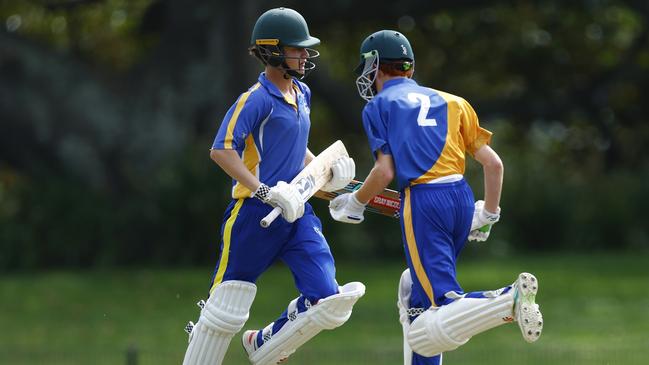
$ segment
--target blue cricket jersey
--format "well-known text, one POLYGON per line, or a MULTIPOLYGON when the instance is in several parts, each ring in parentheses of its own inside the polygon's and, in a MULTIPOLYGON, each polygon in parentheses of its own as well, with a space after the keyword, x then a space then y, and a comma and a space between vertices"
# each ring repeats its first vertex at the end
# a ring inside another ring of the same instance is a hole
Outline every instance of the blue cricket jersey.
POLYGON ((492 133, 480 127, 476 113, 468 102, 461 97, 418 85, 414 80, 405 77, 388 80, 381 91, 363 109, 363 123, 371 149, 376 156, 377 150, 392 156, 395 166, 398 188, 402 191, 405 187, 424 183, 440 177, 456 174, 464 174, 465 166, 465 152, 472 154, 490 141, 492 133))
MULTIPOLYGON (((251 173, 268 186, 274 186, 279 181, 290 182, 304 167, 310 123, 310 102, 311 92, 307 85, 293 78, 293 84, 297 97, 295 102, 285 98, 275 85, 266 78, 265 73, 261 73, 256 84, 242 94, 227 112, 213 142, 212 149, 227 149, 236 150, 251 173)), ((233 179, 232 195, 233 199, 251 197, 253 192, 233 179)))
MULTIPOLYGON (((222 220, 219 260, 214 272, 210 294, 224 281, 240 280, 255 283, 261 274, 275 262, 281 259, 290 269, 300 294, 295 303, 299 314, 306 311, 311 304, 338 293, 339 287, 335 277, 335 262, 323 233, 320 220, 316 217, 310 204, 306 203, 304 215, 291 224, 279 216, 269 228, 262 228, 258 222, 274 208, 258 199, 248 199, 254 193, 233 179, 232 199, 222 220)), ((296 101, 285 98, 273 83, 262 72, 256 84, 240 96, 225 116, 215 138, 212 149, 225 149, 237 151, 248 170, 266 184, 273 187, 279 181, 290 181, 303 169, 310 126, 310 90, 306 85, 293 79, 296 101)), ((258 332, 257 347, 264 343, 263 337, 277 333, 289 322, 288 312, 284 311, 271 325, 258 332)))

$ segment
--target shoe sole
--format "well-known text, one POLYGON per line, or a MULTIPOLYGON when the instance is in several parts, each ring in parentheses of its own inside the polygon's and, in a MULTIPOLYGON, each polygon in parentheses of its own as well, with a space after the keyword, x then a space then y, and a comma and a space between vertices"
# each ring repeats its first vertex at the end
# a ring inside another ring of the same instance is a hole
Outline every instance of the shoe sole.
POLYGON ((535 276, 529 273, 521 273, 516 283, 515 312, 515 316, 521 330, 522 335, 525 340, 530 343, 537 341, 542 333, 543 325, 543 319, 538 304, 535 303, 535 297, 538 291, 538 281, 535 276))

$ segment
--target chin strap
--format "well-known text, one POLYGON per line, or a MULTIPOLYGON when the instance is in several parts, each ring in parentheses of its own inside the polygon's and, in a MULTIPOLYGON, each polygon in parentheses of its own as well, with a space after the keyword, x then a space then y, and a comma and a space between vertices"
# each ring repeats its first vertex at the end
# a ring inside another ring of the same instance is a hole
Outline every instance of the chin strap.
POLYGON ((284 79, 289 80, 293 77, 296 77, 297 79, 297 76, 295 76, 288 70, 284 68, 281 69, 284 71, 283 76, 284 79))
POLYGON ((308 60, 319 56, 319 52, 313 49, 306 48, 308 55, 304 67, 304 73, 300 73, 298 70, 289 68, 286 62, 286 60, 281 47, 275 45, 273 46, 257 46, 249 48, 249 52, 262 62, 261 63, 265 66, 270 66, 275 67, 283 71, 283 77, 288 80, 292 77, 302 81, 315 67, 315 63, 308 60))
POLYGON ((297 70, 289 68, 285 61, 278 67, 278 68, 284 72, 283 77, 288 80, 288 79, 295 78, 299 80, 302 80, 307 74, 306 69, 304 74, 299 73, 297 70))

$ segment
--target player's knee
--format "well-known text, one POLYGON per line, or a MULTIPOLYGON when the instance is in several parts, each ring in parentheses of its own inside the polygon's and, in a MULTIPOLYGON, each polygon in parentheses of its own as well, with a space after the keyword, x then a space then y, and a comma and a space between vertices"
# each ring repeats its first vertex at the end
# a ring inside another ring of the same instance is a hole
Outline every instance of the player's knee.
POLYGON ((338 284, 335 280, 333 274, 323 281, 316 286, 315 285, 311 288, 304 291, 301 293, 312 303, 317 303, 327 298, 334 296, 340 292, 340 288, 338 284))
POLYGON ((332 329, 340 326, 346 322, 351 315, 353 306, 358 299, 365 294, 365 286, 359 282, 351 282, 339 288, 339 293, 330 296, 320 300, 317 305, 317 310, 313 310, 310 314, 311 319, 318 324, 321 329, 332 329))
POLYGON ((232 334, 239 332, 249 317, 249 311, 256 293, 256 285, 248 282, 240 281, 226 281, 217 286, 212 293, 206 303, 201 313, 199 321, 207 327, 217 332, 232 334))
POLYGON ((441 315, 440 310, 428 310, 419 316, 412 322, 407 338, 409 344, 414 352, 426 357, 430 357, 441 353, 453 350, 467 342, 469 340, 459 341, 455 339, 444 329, 440 317, 441 315))

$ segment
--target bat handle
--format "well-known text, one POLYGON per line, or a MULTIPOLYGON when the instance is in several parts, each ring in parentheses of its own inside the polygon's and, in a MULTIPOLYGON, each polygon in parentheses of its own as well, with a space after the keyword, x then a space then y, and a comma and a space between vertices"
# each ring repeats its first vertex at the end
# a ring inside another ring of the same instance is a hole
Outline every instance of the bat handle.
POLYGON ((260 221, 260 225, 264 228, 267 228, 281 213, 281 208, 276 206, 273 210, 260 221))

